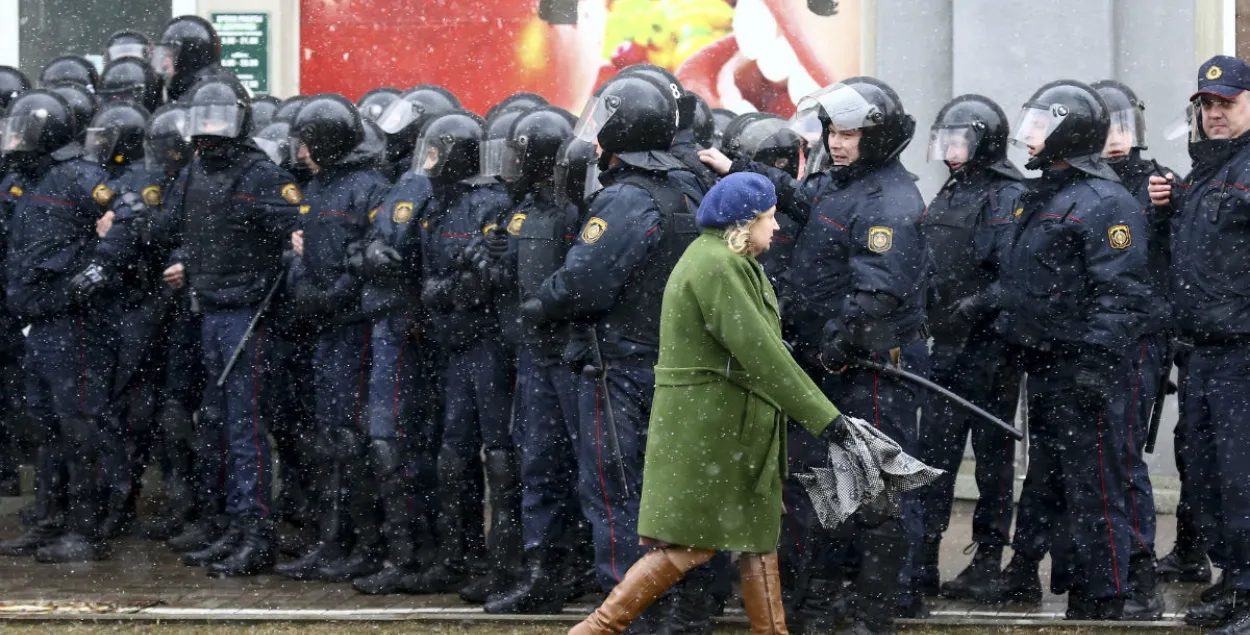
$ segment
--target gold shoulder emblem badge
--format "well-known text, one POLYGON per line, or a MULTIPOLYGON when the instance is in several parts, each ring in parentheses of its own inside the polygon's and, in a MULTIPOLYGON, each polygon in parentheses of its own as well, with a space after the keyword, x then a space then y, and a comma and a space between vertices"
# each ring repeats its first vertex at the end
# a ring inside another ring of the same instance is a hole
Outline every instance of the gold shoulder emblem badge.
POLYGON ((146 206, 151 207, 156 207, 162 205, 162 194, 160 186, 150 186, 142 190, 142 198, 146 206))
POLYGON ((524 222, 527 217, 527 214, 515 214, 510 221, 506 228, 508 233, 515 236, 519 234, 522 228, 524 222))
POLYGON ((302 202, 302 194, 296 185, 292 183, 284 186, 281 191, 282 197, 290 204, 295 205, 302 202))
POLYGON ((91 196, 96 203, 101 206, 107 206, 112 200, 114 196, 114 192, 106 184, 98 184, 93 190, 91 196))
POLYGON ((588 244, 592 244, 600 240, 606 231, 607 227, 607 222, 597 217, 592 217, 587 222, 580 235, 582 242, 588 244))
POLYGON ((414 205, 410 202, 401 202, 396 204, 392 214, 393 222, 402 224, 408 222, 413 218, 414 212, 414 205))
POLYGON ((1108 230, 1109 241, 1112 248, 1117 249, 1123 249, 1129 247, 1132 242, 1131 232, 1129 226, 1122 224, 1111 226, 1108 230))
POLYGON ((874 226, 869 229, 868 240, 868 246, 869 250, 875 253, 883 253, 888 251, 892 248, 893 236, 893 232, 891 228, 882 226, 874 226))

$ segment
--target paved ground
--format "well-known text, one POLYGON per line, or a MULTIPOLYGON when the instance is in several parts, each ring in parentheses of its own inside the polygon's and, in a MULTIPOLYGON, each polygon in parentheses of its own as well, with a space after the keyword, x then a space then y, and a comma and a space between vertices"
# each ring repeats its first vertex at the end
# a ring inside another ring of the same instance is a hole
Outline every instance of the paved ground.
MULTIPOLYGON (((414 619, 480 622, 485 617, 478 608, 465 605, 453 596, 394 596, 372 597, 355 594, 348 584, 298 583, 273 576, 218 581, 205 577, 202 569, 180 566, 175 556, 160 546, 135 539, 119 540, 112 560, 86 565, 41 565, 28 558, 0 558, 0 617, 94 615, 104 619, 121 615, 164 620, 211 619, 243 620, 414 619)), ((995 607, 931 598, 931 607, 938 623, 930 625, 938 630, 917 632, 957 632, 940 629, 956 625, 978 625, 999 630, 1011 625, 1055 626, 1054 621, 1062 617, 1065 598, 1047 595, 1041 607, 995 607)), ((958 572, 970 558, 961 552, 970 541, 970 504, 960 502, 940 554, 944 580, 958 572)), ((1168 617, 1172 627, 1198 588, 1193 585, 1172 585, 1167 589, 1168 617)), ((27 499, 0 499, 0 537, 9 537, 21 531, 13 512, 27 499)), ((1159 545, 1161 555, 1169 549, 1174 535, 1174 517, 1160 516, 1159 545)), ((589 597, 552 620, 572 621, 592 606, 599 598, 589 597)), ((741 619, 739 610, 730 610, 730 623, 741 619)), ((4 628, 0 635, 15 632, 4 628)), ((510 623, 494 621, 500 627, 510 623)))

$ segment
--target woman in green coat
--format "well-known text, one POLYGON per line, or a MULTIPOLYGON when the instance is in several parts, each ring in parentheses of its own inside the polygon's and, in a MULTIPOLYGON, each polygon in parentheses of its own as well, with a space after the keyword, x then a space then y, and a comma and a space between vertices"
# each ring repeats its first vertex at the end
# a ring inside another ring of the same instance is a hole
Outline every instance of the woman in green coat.
POLYGON ((638 533, 653 549, 635 564, 596 612, 570 631, 571 635, 620 633, 638 615, 694 567, 706 562, 718 551, 739 552, 744 605, 754 634, 786 634, 776 553, 782 513, 782 483, 785 476, 786 418, 793 419, 824 441, 835 442, 846 431, 838 411, 793 359, 782 341, 776 296, 755 256, 768 249, 774 231, 776 195, 772 184, 760 175, 745 172, 727 176, 709 191, 697 214, 702 233, 685 252, 668 280, 663 300, 659 357, 646 453, 638 533))

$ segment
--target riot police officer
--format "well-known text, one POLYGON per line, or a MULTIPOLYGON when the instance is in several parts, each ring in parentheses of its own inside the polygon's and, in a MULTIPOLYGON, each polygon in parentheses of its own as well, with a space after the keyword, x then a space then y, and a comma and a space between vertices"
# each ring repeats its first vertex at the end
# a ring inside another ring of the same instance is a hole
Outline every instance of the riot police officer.
MULTIPOLYGON (((929 363, 922 330, 928 253, 919 226, 924 206, 916 186, 897 158, 914 134, 914 120, 906 114, 894 90, 870 77, 858 77, 825 88, 804 99, 795 125, 825 148, 835 167, 795 181, 788 173, 740 158, 732 163, 717 151, 704 152, 705 160, 720 172, 749 169, 768 175, 778 188, 778 209, 802 224, 792 258, 794 263, 780 288, 784 332, 827 394, 836 395, 843 410, 875 422, 908 453, 917 453, 917 397, 909 387, 881 379, 875 372, 853 366, 857 359, 872 359, 925 374, 929 363)), ((783 546, 797 588, 807 590, 790 599, 796 622, 822 622, 836 616, 826 602, 841 585, 841 554, 849 544, 859 550, 862 561, 854 586, 859 600, 853 616, 858 628, 873 632, 889 632, 895 612, 923 616, 923 601, 915 588, 907 550, 919 548, 921 532, 920 501, 905 494, 900 517, 868 512, 842 527, 836 536, 821 539, 801 486, 788 480, 786 501, 806 552, 795 545, 783 546)), ((826 461, 821 444, 797 426, 790 426, 791 469, 826 461)))
POLYGON ((99 95, 103 101, 129 100, 153 112, 161 103, 161 85, 160 78, 146 61, 133 57, 123 57, 109 63, 101 73, 99 95))
POLYGON ((81 159, 81 146, 74 142, 80 127, 68 102, 54 91, 31 91, 13 101, 7 110, 1 147, 7 156, 10 169, 27 175, 30 184, 14 209, 9 240, 7 299, 9 309, 31 326, 26 341, 27 407, 46 443, 59 445, 67 475, 65 506, 27 534, 21 550, 42 562, 83 562, 106 558, 109 552, 98 530, 101 493, 96 479, 101 456, 115 449, 100 450, 99 443, 116 437, 100 433, 109 427, 108 405, 115 353, 112 327, 104 307, 75 298, 68 284, 96 242, 96 222, 114 198, 102 168, 81 159))
POLYGON ((1180 382, 1187 485, 1195 486, 1195 517, 1216 520, 1204 528, 1201 545, 1220 548, 1209 551, 1216 565, 1224 569, 1219 583, 1202 593, 1202 603, 1190 608, 1185 621, 1193 626, 1222 627, 1212 633, 1238 635, 1250 632, 1250 535, 1246 525, 1250 507, 1243 484, 1247 480, 1245 454, 1248 438, 1242 420, 1248 388, 1245 362, 1250 335, 1245 322, 1247 278, 1245 266, 1246 227, 1241 220, 1250 204, 1243 195, 1248 184, 1247 169, 1250 160, 1250 66, 1234 56, 1214 56, 1199 67, 1196 92, 1190 97, 1191 125, 1189 153, 1194 162, 1193 170, 1179 183, 1172 174, 1150 177, 1148 191, 1156 212, 1172 212, 1171 221, 1173 255, 1170 278, 1178 346, 1189 349, 1180 382))
MULTIPOLYGON (((1002 259, 999 280, 1003 292, 994 329, 1013 347, 1028 375, 1030 458, 1026 487, 1037 493, 1035 509, 1050 519, 1029 521, 1023 505, 1019 525, 1051 526, 1053 562, 1052 590, 1069 592, 1069 619, 1120 619, 1128 586, 1130 523, 1126 508, 1126 464, 1105 458, 1124 456, 1126 437, 1123 419, 1110 410, 1109 396, 1125 356, 1137 340, 1148 317, 1150 294, 1146 264, 1145 225, 1140 209, 1101 157, 1110 123, 1106 105, 1093 88, 1064 79, 1042 86, 1025 104, 1012 142, 1027 147, 1031 158, 1026 168, 1043 170, 1041 179, 1023 196, 1013 242, 1002 259)), ((1015 556, 1002 576, 1008 580, 1037 580, 1038 546, 1023 543, 1017 530, 1015 556)))
POLYGON ((356 103, 358 110, 363 118, 372 121, 378 121, 382 114, 389 105, 400 98, 401 93, 398 89, 391 87, 379 87, 366 92, 356 103))
MULTIPOLYGON (((951 174, 928 208, 921 228, 934 259, 927 323, 934 342, 930 355, 934 380, 990 410, 1001 419, 1010 420, 1015 414, 1019 379, 1002 342, 990 329, 996 305, 999 246, 1010 237, 1018 199, 1024 190, 1022 173, 1005 157, 1010 130, 1005 115, 996 103, 982 95, 961 95, 944 105, 931 129, 927 160, 944 162, 951 174)), ((923 461, 948 472, 924 492, 924 542, 920 564, 921 588, 932 593, 938 590, 938 551, 951 514, 956 475, 969 432, 973 437, 979 498, 973 516, 973 540, 977 546, 971 564, 954 579, 942 585, 941 592, 948 597, 969 597, 969 586, 983 585, 999 574, 1003 546, 1009 543, 1012 518, 1014 440, 996 428, 973 420, 971 415, 939 397, 930 402, 933 416, 925 418, 921 440, 923 461)))
POLYGON ((221 66, 221 44, 219 36, 208 21, 196 15, 182 15, 170 20, 152 51, 152 66, 165 83, 165 93, 167 101, 177 101, 191 88, 200 82, 209 79, 216 79, 220 81, 236 81, 232 73, 221 66))
MULTIPOLYGON (((515 584, 487 601, 487 613, 547 613, 559 611, 570 593, 564 565, 579 556, 569 538, 574 536, 582 516, 577 491, 577 377, 562 360, 570 326, 566 323, 540 324, 520 315, 520 341, 518 345, 514 436, 520 457, 521 514, 526 570, 515 584)), ((573 137, 574 116, 558 108, 548 106, 527 112, 515 121, 494 164, 485 168, 505 181, 517 202, 506 224, 507 242, 501 258, 504 275, 514 279, 517 292, 512 306, 500 309, 505 319, 518 315, 519 303, 536 295, 544 280, 560 267, 579 227, 579 208, 568 201, 557 202, 554 184, 555 159, 563 144, 573 137)))
POLYGON ((694 175, 700 192, 705 193, 717 181, 718 176, 699 160, 697 151, 706 148, 709 144, 696 142, 695 133, 695 122, 701 106, 706 109, 707 105, 696 94, 684 90, 676 76, 665 68, 650 64, 636 64, 621 70, 622 75, 637 74, 651 79, 661 87, 671 92, 678 103, 678 126, 669 152, 685 166, 685 170, 694 175))
MULTIPOLYGON (((676 131, 679 92, 673 92, 642 76, 626 75, 605 82, 583 113, 574 132, 579 142, 569 144, 566 153, 596 142, 601 148, 599 181, 603 186, 589 203, 588 216, 561 267, 545 279, 535 296, 522 303, 522 315, 534 322, 571 322, 577 325, 564 358, 583 370, 578 391, 578 457, 582 506, 591 523, 599 581, 607 592, 646 551, 636 536, 645 435, 648 423, 658 345, 659 314, 664 282, 686 246, 698 235, 689 195, 669 174, 686 169, 669 151, 676 131)), ((673 600, 655 604, 644 616, 650 620, 666 619, 673 600)))
POLYGON ((475 252, 485 248, 481 239, 501 222, 511 203, 506 192, 494 185, 473 182, 479 176, 484 125, 474 114, 461 112, 440 116, 426 125, 413 157, 413 171, 430 179, 434 196, 420 230, 424 277, 421 300, 430 315, 429 328, 446 357, 443 375, 445 399, 442 439, 438 455, 440 555, 416 580, 417 588, 425 592, 458 591, 462 597, 481 598, 516 574, 520 564, 519 489, 516 460, 510 435, 510 355, 500 337, 494 287, 475 252), (483 560, 479 538, 483 524, 469 502, 474 500, 473 468, 477 455, 483 455, 487 486, 490 490, 490 542, 483 560))
MULTIPOLYGON (((17 469, 17 457, 7 416, 0 416, 0 495, 17 496, 20 492, 20 481, 17 469)), ((9 219, 12 209, 25 186, 17 182, 20 177, 8 171, 4 155, 0 152, 0 208, 0 218, 9 219)), ((0 308, 0 341, 5 344, 0 348, 5 367, 12 367, 20 361, 20 339, 17 334, 17 325, 4 309, 0 308)), ((0 66, 0 111, 8 107, 9 102, 30 88, 29 80, 17 69, 7 66, 0 66)), ((0 404, 7 408, 14 403, 17 396, 6 380, 4 394, 0 399, 0 404)))
POLYGON ((270 95, 260 95, 253 97, 252 102, 253 113, 254 119, 253 130, 261 130, 272 123, 274 116, 283 102, 277 98, 270 95))
POLYGON ((103 61, 106 66, 115 61, 125 58, 135 58, 147 63, 151 56, 151 43, 149 38, 144 34, 131 30, 121 30, 112 34, 106 42, 103 51, 103 61))
POLYGON ((42 88, 50 88, 57 85, 66 83, 78 85, 94 94, 99 85, 99 74, 93 63, 78 55, 65 55, 53 59, 42 69, 39 79, 39 83, 42 88))
POLYGON ((403 93, 400 99, 389 104, 376 121, 388 136, 388 157, 393 163, 393 174, 395 179, 413 168, 411 155, 415 148, 420 134, 427 123, 438 116, 460 110, 461 105, 458 99, 449 91, 441 87, 432 85, 419 85, 403 93))
POLYGON ((267 160, 266 155, 247 142, 250 123, 250 102, 241 84, 209 78, 187 92, 188 130, 198 156, 175 180, 154 231, 177 248, 163 277, 174 288, 187 286, 202 313, 202 342, 209 385, 205 392, 198 432, 201 448, 200 484, 218 514, 224 509, 226 523, 215 523, 211 513, 188 533, 208 545, 185 556, 186 564, 208 564, 210 576, 252 575, 269 569, 274 559, 270 513, 271 464, 267 433, 269 411, 268 378, 273 373, 272 347, 266 336, 263 311, 271 301, 280 274, 283 249, 296 226, 302 195, 292 176, 267 160), (218 482, 222 469, 212 464, 217 457, 225 457, 225 488, 218 482), (238 362, 226 367, 233 356, 238 362))
POLYGON ((289 577, 341 582, 376 572, 382 565, 383 545, 375 512, 376 494, 375 472, 368 461, 365 380, 369 373, 369 321, 360 315, 361 280, 347 269, 348 246, 363 240, 371 211, 380 204, 390 184, 370 163, 371 159, 355 152, 365 140, 364 126, 354 104, 337 94, 310 96, 293 123, 291 145, 299 158, 315 170, 314 178, 305 189, 305 201, 301 209, 302 255, 294 261, 292 274, 295 305, 319 330, 313 363, 316 407, 316 461, 318 471, 333 474, 318 490, 319 507, 349 514, 351 523, 327 522, 321 529, 321 539, 304 558, 278 571, 289 577))
MULTIPOLYGON (((1112 410, 1126 418, 1128 475, 1128 507, 1133 523, 1129 575, 1130 590, 1125 605, 1125 619, 1160 619, 1164 606, 1161 592, 1156 586, 1156 560, 1155 555, 1156 509, 1149 471, 1143 455, 1154 410, 1162 407, 1159 397, 1166 388, 1172 360, 1168 331, 1172 320, 1167 278, 1170 259, 1170 217, 1151 206, 1147 189, 1150 175, 1166 175, 1171 170, 1141 156, 1146 147, 1145 106, 1129 87, 1114 80, 1102 80, 1091 85, 1103 98, 1109 109, 1110 125, 1102 156, 1147 215, 1148 275, 1153 290, 1149 320, 1143 327, 1142 335, 1125 357, 1124 367, 1118 371, 1111 398, 1112 410)), ((1178 509, 1179 557, 1192 559, 1193 529, 1184 506, 1178 509)), ((1177 465, 1184 467, 1183 458, 1177 465)), ((1205 556, 1199 555, 1205 565, 1205 556)))

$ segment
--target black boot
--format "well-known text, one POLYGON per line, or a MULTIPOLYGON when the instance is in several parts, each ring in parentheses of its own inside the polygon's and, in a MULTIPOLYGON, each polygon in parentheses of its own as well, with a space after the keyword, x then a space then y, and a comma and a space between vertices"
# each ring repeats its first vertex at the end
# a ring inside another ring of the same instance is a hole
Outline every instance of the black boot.
POLYGON ((124 489, 110 491, 108 495, 104 517, 99 526, 99 533, 105 540, 131 534, 136 515, 135 507, 136 503, 133 489, 128 487, 124 489))
POLYGON ((59 539, 65 532, 64 521, 55 515, 35 525, 20 536, 0 542, 0 556, 31 556, 35 554, 37 549, 51 544, 59 539))
POLYGON ((723 565, 718 557, 708 563, 692 569, 674 588, 673 598, 667 624, 669 635, 711 635, 712 596, 712 589, 718 571, 712 567, 723 565))
POLYGON ((180 533, 167 541, 166 545, 175 553, 187 553, 204 549, 219 540, 229 526, 229 518, 222 514, 206 511, 189 523, 183 525, 180 533))
POLYGON ((438 456, 438 499, 441 511, 437 519, 437 526, 439 537, 439 555, 434 563, 420 571, 410 592, 417 593, 450 593, 458 591, 469 580, 466 565, 466 517, 469 507, 476 509, 481 508, 468 497, 470 486, 466 460, 453 451, 445 449, 438 456))
POLYGON ((1242 592, 1238 592, 1242 599, 1225 621, 1225 625, 1207 635, 1250 635, 1250 593, 1242 592))
POLYGON ((64 510, 66 479, 62 448, 57 443, 46 443, 38 448, 35 461, 35 496, 33 502, 19 509, 18 515, 22 524, 32 527, 47 518, 55 510, 64 510))
POLYGON ((65 563, 79 563, 106 560, 110 554, 108 545, 88 535, 76 532, 68 532, 60 535, 57 539, 35 551, 35 558, 37 562, 46 564, 65 563))
POLYGON ((485 465, 490 495, 491 520, 487 546, 490 565, 486 574, 460 589, 459 594, 462 600, 476 604, 483 604, 493 595, 503 592, 519 578, 521 570, 522 546, 520 514, 520 494, 519 469, 515 453, 511 450, 498 449, 487 451, 485 465))
POLYGON ((1041 602, 1042 592, 1039 571, 1039 563, 1016 552, 1006 568, 999 574, 988 580, 982 585, 969 585, 968 594, 970 598, 983 602, 998 603, 1009 602, 1035 604, 1041 602))
POLYGON ((224 558, 208 566, 209 577, 221 578, 251 576, 269 572, 273 566, 275 558, 273 543, 273 525, 268 519, 246 517, 241 520, 241 536, 234 551, 224 558))
POLYGON ((203 549, 187 553, 182 556, 181 562, 186 566, 202 566, 223 560, 236 550, 242 538, 242 527, 240 522, 232 517, 227 528, 217 540, 203 549))
POLYGON ((1096 598, 1087 597, 1081 589, 1075 589, 1068 592, 1068 604, 1064 619, 1075 621, 1113 621, 1121 619, 1124 611, 1124 597, 1096 598))
POLYGON ((937 595, 940 587, 939 555, 940 549, 940 536, 937 540, 926 538, 921 547, 920 558, 915 584, 920 592, 925 595, 937 595))
POLYGON ((1210 583, 1212 572, 1209 560, 1205 553, 1198 551, 1187 551, 1179 545, 1168 554, 1159 560, 1157 570, 1160 582, 1173 582, 1210 583))
POLYGON ((326 582, 345 582, 375 573, 381 569, 385 556, 380 524, 381 520, 377 502, 378 485, 370 462, 363 447, 347 462, 346 481, 353 484, 352 490, 348 493, 350 517, 354 535, 354 546, 345 558, 336 560, 319 567, 314 578, 326 582))
POLYGON ((896 598, 899 588, 899 575, 908 553, 900 518, 884 518, 877 526, 867 529, 861 563, 854 586, 858 594, 853 629, 857 626, 862 630, 873 634, 894 632, 894 616, 897 606, 896 598))
POLYGON ((188 439, 193 433, 193 422, 190 415, 176 399, 168 399, 157 414, 157 423, 161 431, 168 472, 163 475, 163 504, 157 514, 139 525, 137 532, 141 537, 151 540, 168 540, 181 532, 182 527, 192 520, 195 514, 194 463, 192 445, 188 439))
POLYGON ((549 549, 540 546, 526 551, 526 571, 516 583, 501 593, 488 599, 485 605, 485 612, 489 614, 557 614, 563 609, 568 592, 562 577, 562 571, 553 552, 549 549))
POLYGON ((1163 593, 1158 587, 1155 561, 1152 553, 1137 553, 1130 557, 1130 566, 1128 578, 1130 591, 1125 599, 1122 619, 1130 621, 1152 621, 1161 619, 1165 608, 1163 593))
MULTIPOLYGON (((296 560, 278 565, 273 568, 275 574, 293 580, 313 580, 319 569, 345 557, 350 550, 348 540, 349 525, 348 512, 344 504, 343 477, 343 465, 341 461, 331 461, 323 466, 318 474, 319 484, 317 488, 319 496, 317 527, 318 539, 309 550, 296 560)), ((323 448, 319 455, 325 460, 327 450, 323 448)))
POLYGON ((107 545, 99 536, 98 531, 102 508, 100 492, 96 486, 95 461, 90 452, 79 450, 82 459, 69 464, 67 485, 69 494, 65 515, 67 531, 53 542, 37 549, 35 553, 36 561, 42 563, 81 563, 107 559, 110 553, 107 545))
POLYGON ((1205 603, 1213 602, 1221 597, 1229 594, 1232 590, 1227 571, 1221 569, 1221 574, 1213 584, 1203 589, 1200 593, 1200 600, 1205 603))
POLYGON ((414 541, 413 514, 414 501, 404 472, 403 457, 398 441, 394 439, 373 439, 370 446, 370 454, 379 484, 383 516, 381 532, 386 548, 386 558, 381 569, 371 575, 356 578, 352 582, 353 588, 362 594, 375 595, 398 593, 414 585, 418 565, 414 541))
POLYGON ((1226 625, 1236 617, 1239 608, 1250 604, 1250 593, 1231 591, 1226 593, 1218 594, 1213 600, 1200 603, 1189 608, 1184 619, 1185 623, 1192 626, 1207 627, 1217 627, 1226 625))
POLYGON ((971 563, 959 574, 953 579, 943 584, 941 588, 941 596, 953 599, 964 599, 973 598, 970 589, 984 587, 998 576, 1002 566, 1001 562, 1003 547, 996 545, 977 545, 971 563))

